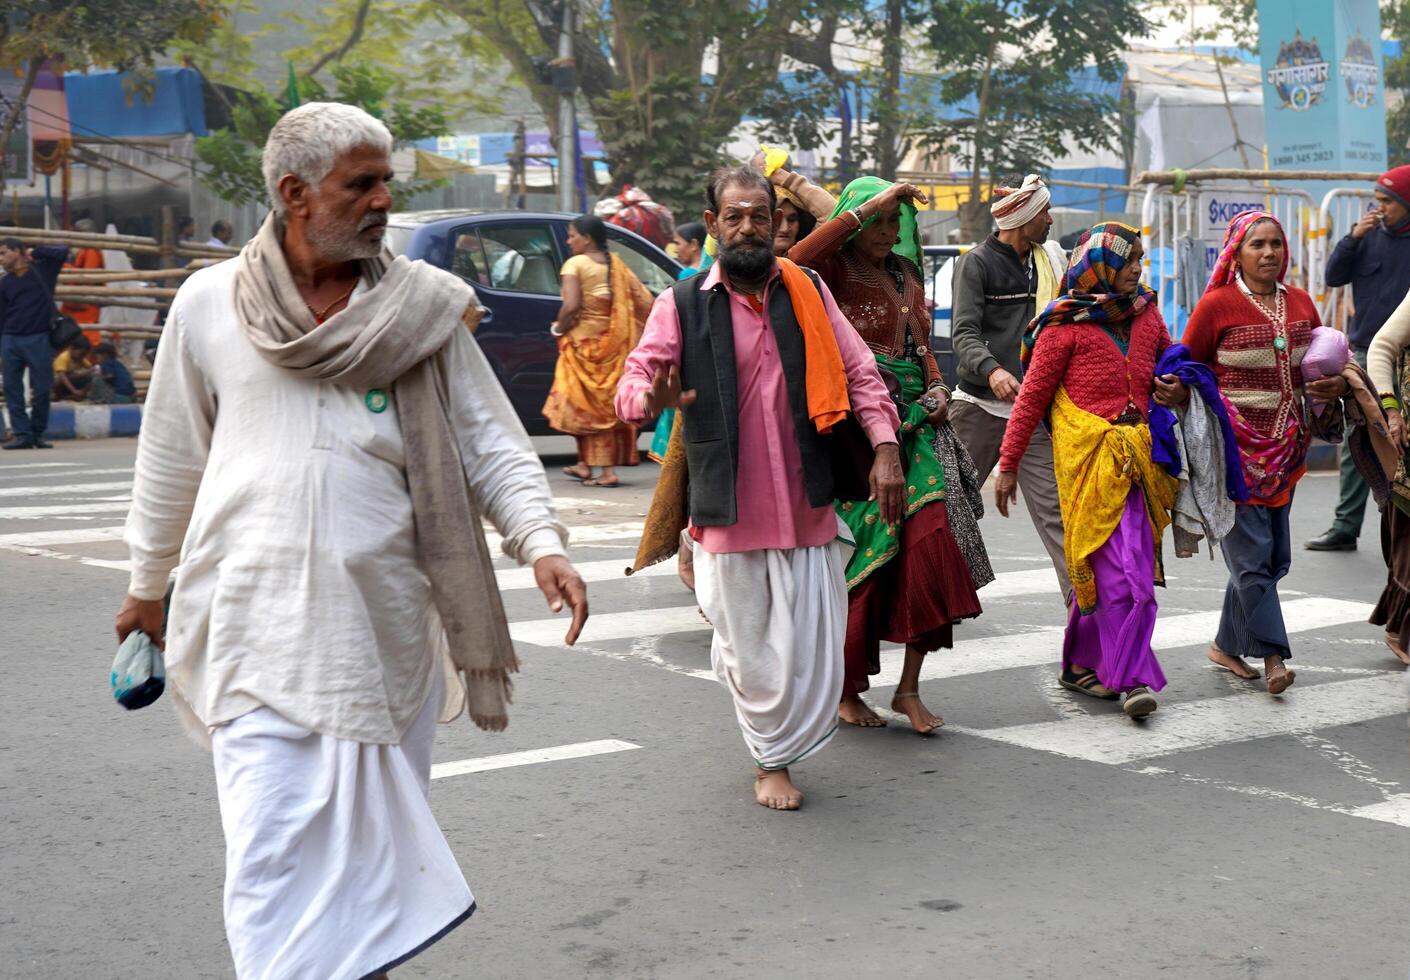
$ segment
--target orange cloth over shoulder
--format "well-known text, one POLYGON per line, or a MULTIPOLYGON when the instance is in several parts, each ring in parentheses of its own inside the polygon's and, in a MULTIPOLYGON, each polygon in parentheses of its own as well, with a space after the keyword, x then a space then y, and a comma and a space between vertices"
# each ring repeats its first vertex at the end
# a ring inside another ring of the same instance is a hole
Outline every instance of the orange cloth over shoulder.
POLYGON ((809 276, 791 260, 781 257, 777 260, 783 281, 804 339, 806 362, 805 382, 809 416, 819 433, 826 434, 850 412, 846 372, 831 322, 819 291, 809 276))

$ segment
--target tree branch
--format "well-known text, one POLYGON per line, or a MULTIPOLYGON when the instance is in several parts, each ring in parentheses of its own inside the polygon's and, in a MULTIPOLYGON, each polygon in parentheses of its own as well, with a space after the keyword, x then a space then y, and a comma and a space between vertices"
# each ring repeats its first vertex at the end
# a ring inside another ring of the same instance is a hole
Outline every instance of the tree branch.
POLYGON ((355 15, 352 29, 345 41, 337 48, 321 56, 306 74, 310 78, 332 61, 340 61, 360 42, 366 25, 371 5, 371 0, 361 0, 355 15))

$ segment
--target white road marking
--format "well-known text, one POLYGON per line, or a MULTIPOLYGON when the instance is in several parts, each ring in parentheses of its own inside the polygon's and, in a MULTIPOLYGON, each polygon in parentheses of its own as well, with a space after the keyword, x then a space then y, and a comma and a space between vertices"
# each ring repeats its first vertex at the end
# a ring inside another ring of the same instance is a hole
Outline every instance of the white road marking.
POLYGON ((590 511, 596 509, 619 509, 633 505, 629 502, 621 500, 611 500, 565 496, 555 496, 554 501, 555 508, 586 510, 590 511))
POLYGON ((59 560, 76 561, 81 564, 128 573, 132 570, 130 560, 111 560, 94 558, 76 554, 53 551, 49 549, 30 547, 6 546, 0 544, 0 549, 11 550, 32 557, 39 557, 59 560))
MULTIPOLYGON (((710 630, 710 626, 701 615, 696 605, 598 614, 593 614, 586 625, 581 641, 587 643, 636 638, 645 635, 659 636, 667 634, 710 630)), ((562 646, 564 636, 571 621, 566 611, 557 618, 510 623, 511 638, 516 642, 553 647, 562 646)))
MULTIPOLYGON (((988 671, 1059 663, 1064 630, 1048 628, 1015 634, 960 640, 952 650, 942 650, 928 655, 922 671, 922 680, 968 675, 988 671)), ((1323 597, 1310 597, 1281 603, 1288 633, 1295 633, 1344 623, 1364 621, 1373 609, 1370 604, 1323 597)), ((1185 647, 1213 639, 1221 613, 1216 610, 1158 618, 1152 645, 1156 650, 1185 647)), ((882 651, 881 672, 872 678, 872 686, 894 686, 899 680, 904 654, 900 651, 882 651)))
POLYGON ((0 534, 0 546, 13 549, 119 540, 123 538, 124 526, 109 526, 108 527, 72 528, 49 531, 0 534))
MULTIPOLYGON (((666 561, 639 571, 629 578, 623 572, 630 563, 630 559, 618 558, 574 564, 585 583, 591 583, 617 580, 629 582, 648 577, 676 576, 677 572, 675 560, 666 561)), ((497 569, 496 576, 501 591, 536 588, 532 567, 497 569)), ((643 615, 649 616, 651 612, 647 611, 643 615)))
POLYGON ((1407 691, 1404 676, 1387 676, 1325 683, 1309 688, 1296 688, 1279 700, 1255 691, 1242 695, 1180 703, 1162 708, 1140 726, 1118 714, 992 729, 964 729, 968 734, 1087 761, 1116 765, 1300 731, 1320 730, 1402 714, 1406 711, 1407 691))
MULTIPOLYGON (((134 467, 124 467, 85 469, 78 473, 29 473, 25 474, 11 473, 12 470, 24 468, 23 466, 0 466, 0 480, 8 477, 19 478, 70 477, 88 477, 100 475, 130 474, 134 472, 134 467)), ((37 466, 73 467, 81 464, 69 464, 25 464, 37 466)))
POLYGON ((1410 828, 1410 794, 1392 795, 1377 803, 1360 806, 1349 806, 1326 802, 1307 796, 1259 786, 1246 786, 1219 779, 1203 777, 1154 766, 1126 770, 1135 774, 1159 777, 1175 776, 1183 782, 1212 787, 1249 796, 1281 802, 1288 802, 1308 808, 1383 822, 1410 828))
POLYGON ((982 603, 991 599, 1008 597, 1017 595, 1039 593, 1051 590, 1056 597, 1060 597, 1056 573, 1050 566, 1043 568, 997 573, 994 581, 977 591, 982 603))
POLYGON ((1346 813, 1353 816, 1390 823, 1403 827, 1410 828, 1410 794, 1398 794, 1378 803, 1350 809, 1339 809, 1338 812, 1346 813))
POLYGON ((96 518, 99 514, 126 513, 131 505, 130 497, 122 500, 65 505, 6 507, 0 508, 0 520, 28 520, 48 518, 62 518, 79 519, 96 518))
POLYGON ((113 490, 130 490, 132 481, 123 481, 52 485, 7 487, 0 488, 0 497, 23 497, 53 495, 83 496, 90 493, 113 490))
MULTIPOLYGON (((569 551, 579 546, 607 545, 618 546, 635 546, 640 539, 643 523, 640 519, 635 521, 570 527, 569 551)), ((500 554, 502 537, 496 532, 486 527, 486 538, 492 554, 500 554)))
POLYGON ((620 740, 609 739, 577 743, 540 749, 508 753, 432 765, 431 778, 436 779, 548 762, 582 758, 597 755, 640 749, 640 745, 620 740))
POLYGON ((75 462, 54 462, 50 463, 31 463, 15 464, 7 463, 0 467, 0 475, 16 470, 47 468, 68 467, 76 467, 82 465, 75 462))

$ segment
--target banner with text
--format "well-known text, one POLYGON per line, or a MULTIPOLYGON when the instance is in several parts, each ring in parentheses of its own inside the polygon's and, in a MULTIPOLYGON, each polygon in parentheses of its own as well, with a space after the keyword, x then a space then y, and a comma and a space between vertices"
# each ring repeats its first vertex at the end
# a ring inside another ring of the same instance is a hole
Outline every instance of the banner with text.
MULTIPOLYGON (((1258 0, 1265 128, 1269 169, 1383 171, 1386 166, 1386 133, 1379 0, 1258 0)), ((1309 181, 1302 185, 1317 198, 1338 183, 1309 181)))

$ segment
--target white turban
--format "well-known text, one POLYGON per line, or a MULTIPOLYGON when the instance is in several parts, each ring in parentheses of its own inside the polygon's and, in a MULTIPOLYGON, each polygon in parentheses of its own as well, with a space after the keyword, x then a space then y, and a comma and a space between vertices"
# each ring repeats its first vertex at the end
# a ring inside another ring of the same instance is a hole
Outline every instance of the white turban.
POLYGON ((1000 229, 1005 230, 1019 227, 1033 220, 1050 203, 1051 193, 1038 175, 1029 173, 1019 188, 995 188, 995 197, 991 204, 991 213, 1000 229))

